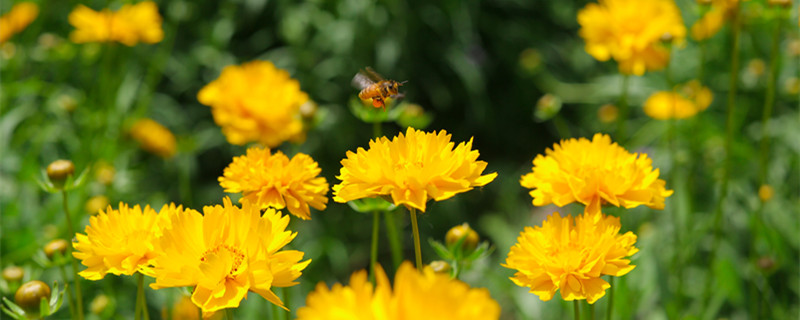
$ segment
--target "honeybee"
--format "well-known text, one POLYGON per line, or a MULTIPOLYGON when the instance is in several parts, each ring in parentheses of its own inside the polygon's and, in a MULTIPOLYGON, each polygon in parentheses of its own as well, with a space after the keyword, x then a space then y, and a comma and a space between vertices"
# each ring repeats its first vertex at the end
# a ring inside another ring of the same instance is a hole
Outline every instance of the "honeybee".
POLYGON ((403 94, 399 93, 399 87, 408 81, 399 82, 392 80, 386 80, 369 67, 367 67, 354 76, 352 83, 355 87, 361 89, 358 96, 363 101, 372 100, 372 105, 376 108, 381 107, 385 112, 385 100, 388 98, 399 98, 403 96, 403 94))

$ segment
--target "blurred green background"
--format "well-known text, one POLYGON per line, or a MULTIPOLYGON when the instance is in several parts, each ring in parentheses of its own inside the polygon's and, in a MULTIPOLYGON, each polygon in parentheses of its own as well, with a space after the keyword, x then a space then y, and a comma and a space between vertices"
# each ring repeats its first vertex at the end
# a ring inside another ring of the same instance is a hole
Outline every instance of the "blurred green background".
MULTIPOLYGON (((514 271, 500 267, 523 226, 540 225, 542 219, 554 211, 579 214, 581 206, 535 208, 518 178, 531 170, 532 159, 563 137, 589 137, 597 132, 608 133, 631 152, 647 152, 675 194, 667 200, 666 210, 608 210, 622 218, 623 230, 637 232, 640 252, 632 258, 638 268, 616 282, 615 318, 666 319, 758 318, 793 319, 800 313, 800 201, 800 116, 798 109, 800 40, 796 4, 783 20, 776 105, 767 131, 771 140, 768 183, 775 189, 775 197, 762 205, 758 197, 758 152, 772 36, 778 14, 762 0, 744 4, 740 78, 736 104, 731 184, 724 211, 718 257, 710 262, 713 216, 725 153, 723 147, 732 39, 728 25, 706 43, 706 61, 699 61, 699 44, 690 39, 674 50, 670 71, 676 84, 696 78, 701 63, 706 70, 702 82, 714 91, 712 107, 692 119, 677 122, 676 152, 670 154, 666 138, 668 123, 647 118, 639 107, 652 92, 670 89, 662 71, 630 79, 628 136, 616 136, 616 124, 598 120, 598 107, 618 103, 622 79, 614 62, 597 62, 585 52, 575 15, 588 1, 418 1, 319 0, 156 1, 164 20, 165 39, 156 45, 72 44, 67 16, 78 1, 41 1, 39 18, 0 49, 0 162, 1 264, 42 270, 32 259, 50 239, 67 237, 60 197, 42 192, 36 182, 47 163, 60 158, 72 159, 78 171, 90 169, 88 184, 70 193, 71 211, 81 213, 81 231, 90 217, 84 206, 89 196, 106 195, 114 207, 120 202, 155 206, 174 201, 196 209, 221 202, 224 193, 216 181, 233 157, 243 154, 246 147, 229 145, 211 117, 210 108, 196 101, 197 90, 218 77, 222 67, 258 59, 270 61, 289 72, 318 105, 317 125, 301 145, 284 144, 279 148, 289 154, 305 152, 318 161, 328 182, 333 186, 346 151, 366 147, 374 129, 351 114, 348 104, 358 92, 349 82, 359 69, 370 66, 387 78, 404 82, 405 102, 420 105, 433 120, 425 130, 447 130, 457 143, 474 137, 474 147, 499 177, 487 186, 430 206, 421 219, 424 262, 438 259, 425 239, 442 240, 448 228, 468 221, 495 249, 491 256, 478 262, 461 278, 474 287, 487 287, 503 309, 503 319, 561 319, 572 315, 571 307, 558 297, 547 303, 508 280, 514 271), (126 133, 132 122, 147 116, 167 126, 177 136, 178 152, 174 158, 163 159, 140 150, 126 133), (561 110, 551 119, 536 118, 537 102, 547 93, 562 101, 561 110), (99 163, 114 166, 114 180, 107 185, 95 179, 99 163), (680 243, 674 240, 675 220, 683 236, 680 243)), ((289 292, 292 311, 303 305, 305 296, 319 282, 346 282, 351 272, 368 267, 371 217, 331 200, 325 212, 312 211, 312 221, 292 220, 291 228, 300 233, 290 246, 314 260, 289 292)), ((95 318, 123 318, 132 314, 135 289, 133 278, 110 276, 99 282, 82 281, 85 300, 105 292, 113 300, 111 309, 95 318)), ((147 291, 152 314, 170 306, 177 290, 147 291)), ((703 11, 694 1, 678 0, 687 29, 703 11)), ((397 210, 405 246, 405 259, 413 257, 407 211, 397 210)), ((268 303, 254 296, 236 312, 245 318, 255 317, 268 303)), ((126 1, 82 1, 92 9, 117 8, 126 1)), ((393 272, 388 244, 382 237, 379 261, 393 272)), ((406 128, 387 121, 381 131, 390 138, 406 128)), ((55 269, 44 269, 41 278, 48 282, 60 279, 55 269)), ((13 3, 5 0, 0 6, 5 14, 13 3)), ((597 302, 598 317, 608 302, 597 302)))

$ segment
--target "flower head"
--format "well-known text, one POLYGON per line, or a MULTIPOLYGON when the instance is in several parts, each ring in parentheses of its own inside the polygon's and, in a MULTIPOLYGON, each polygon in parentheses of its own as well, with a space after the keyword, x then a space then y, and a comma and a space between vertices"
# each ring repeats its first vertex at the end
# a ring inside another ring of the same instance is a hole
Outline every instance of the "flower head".
POLYGON ((356 153, 347 151, 347 158, 341 161, 342 167, 338 177, 342 182, 333 187, 335 201, 344 202, 368 197, 389 196, 396 205, 402 204, 425 212, 426 202, 431 199, 438 201, 447 199, 455 195, 489 183, 496 177, 497 173, 481 175, 488 164, 483 161, 477 161, 479 154, 477 150, 472 150, 472 140, 456 145, 449 140, 451 136, 443 130, 438 133, 426 133, 409 127, 404 136, 402 133, 390 140, 385 137, 370 141, 368 150, 359 148, 356 153))
POLYGON ((710 104, 713 98, 711 91, 706 87, 702 86, 698 81, 694 80, 674 91, 660 91, 655 93, 648 98, 644 105, 644 110, 647 115, 654 119, 660 120, 675 119, 684 119, 689 118, 706 109, 710 104))
POLYGON ((634 245, 637 237, 631 232, 619 235, 620 227, 619 218, 601 215, 599 221, 583 215, 573 219, 571 216, 561 217, 558 213, 554 213, 539 227, 526 227, 517 240, 516 244, 512 247, 503 267, 518 270, 511 279, 517 286, 525 287, 545 301, 549 301, 560 288, 563 300, 585 299, 591 304, 601 298, 610 285, 600 277, 604 275, 621 276, 631 271, 634 267, 627 258, 639 251, 634 245))
POLYGON ((329 189, 329 185, 324 177, 320 177, 321 170, 316 162, 308 155, 299 153, 290 159, 280 151, 272 155, 269 149, 253 147, 248 149, 246 155, 234 158, 232 163, 224 170, 223 176, 219 177, 220 185, 229 193, 242 192, 243 196, 240 201, 249 201, 262 209, 269 207, 277 209, 287 208, 294 215, 303 219, 310 219, 309 205, 318 210, 324 210, 328 201, 326 195, 329 189))
POLYGON ((289 243, 297 234, 286 230, 290 218, 268 208, 262 215, 260 209, 246 201, 239 207, 233 205, 227 196, 221 205, 203 207, 203 215, 195 211, 179 212, 171 216, 159 241, 160 251, 154 262, 154 275, 157 281, 150 286, 155 289, 189 286, 194 287, 192 300, 206 314, 225 308, 236 308, 249 291, 255 292, 274 304, 283 307, 283 303, 272 291, 272 287, 287 287, 295 285, 297 279, 311 260, 301 261, 304 252, 293 250, 278 251, 289 243))
POLYGON ((171 131, 159 123, 151 119, 145 118, 137 121, 131 128, 130 133, 131 137, 139 143, 144 150, 165 158, 170 158, 176 153, 176 141, 175 137, 171 131))
POLYGON ((300 89, 299 83, 290 77, 286 71, 277 68, 269 61, 253 61, 240 65, 225 67, 219 77, 201 89, 197 97, 200 103, 211 107, 214 121, 220 126, 229 143, 239 145, 254 141, 273 148, 288 140, 300 141, 304 138, 303 125, 300 109, 301 105, 309 101, 308 95, 300 89))
MULTIPOLYGON (((118 209, 109 208, 90 218, 90 225, 85 228, 86 234, 76 234, 77 242, 73 243, 75 250, 72 255, 89 268, 79 273, 83 277, 90 280, 100 280, 108 273, 119 275, 131 275, 137 272, 151 275, 151 266, 156 255, 156 241, 161 231, 161 220, 158 213, 149 206, 142 208, 138 205, 131 207, 124 203, 120 203, 118 209)), ((161 210, 161 216, 166 216, 176 212, 184 212, 183 207, 172 204, 164 206, 161 210)))
POLYGON ((599 214, 602 203, 631 208, 641 205, 656 209, 663 209, 665 198, 672 194, 672 190, 665 190, 665 180, 658 179, 659 169, 652 169, 652 160, 645 154, 631 153, 610 140, 610 136, 597 133, 591 141, 584 138, 563 140, 546 151, 546 155, 539 155, 534 159, 532 172, 522 176, 520 183, 523 187, 534 189, 529 193, 533 198, 533 206, 543 206, 552 203, 561 207, 573 202, 578 202, 587 206, 585 212, 590 215, 599 214))
POLYGON ((420 273, 409 262, 405 262, 400 267, 395 277, 393 289, 382 268, 378 268, 375 287, 367 281, 367 273, 363 270, 352 274, 348 287, 337 283, 330 289, 323 283, 318 284, 314 292, 308 294, 306 306, 299 309, 297 315, 300 320, 330 319, 337 320, 357 320, 454 319, 498 319, 500 315, 500 307, 490 296, 488 290, 471 288, 466 284, 456 279, 451 279, 449 274, 437 274, 428 266, 420 273))
POLYGON ((662 43, 666 41, 677 44, 681 43, 685 37, 686 31, 678 8, 673 0, 652 0, 648 1, 634 0, 599 0, 598 3, 591 3, 579 11, 577 19, 581 27, 579 34, 586 42, 586 51, 596 59, 602 61, 612 58, 618 62, 620 73, 642 75, 648 70, 660 70, 667 64, 669 57, 669 50, 662 43))
POLYGON ((14 5, 10 10, 10 11, 0 17, 0 43, 4 43, 14 35, 22 31, 38 16, 39 10, 38 5, 32 2, 21 2, 14 5))
POLYGON ((162 19, 158 12, 158 8, 154 1, 145 1, 134 5, 124 5, 116 12, 107 9, 97 12, 83 5, 78 5, 69 15, 69 21, 76 29, 70 35, 70 39, 76 43, 101 42, 119 42, 128 46, 134 46, 140 42, 152 44, 160 42, 163 38, 162 19))

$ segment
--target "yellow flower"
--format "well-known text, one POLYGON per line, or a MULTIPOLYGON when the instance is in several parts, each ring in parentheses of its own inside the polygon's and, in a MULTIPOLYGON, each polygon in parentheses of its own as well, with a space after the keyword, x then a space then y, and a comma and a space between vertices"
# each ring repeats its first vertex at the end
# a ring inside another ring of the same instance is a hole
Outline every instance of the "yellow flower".
MULTIPOLYGON (((156 255, 155 242, 160 233, 161 228, 159 216, 151 207, 147 206, 143 209, 139 206, 130 207, 126 204, 121 203, 116 211, 110 207, 96 215, 90 218, 90 225, 85 228, 86 234, 76 234, 77 242, 73 243, 75 250, 72 255, 89 268, 79 273, 83 277, 90 280, 100 280, 108 273, 119 275, 131 275, 138 272, 148 275, 152 274, 151 265, 156 255)), ((161 216, 184 211, 182 207, 172 204, 164 206, 161 210, 161 216)))
POLYGON ((202 215, 195 211, 179 212, 171 216, 169 225, 164 227, 162 236, 159 240, 160 247, 159 254, 154 261, 154 275, 157 281, 150 286, 154 289, 194 286, 192 300, 206 314, 227 308, 236 308, 249 291, 255 292, 274 304, 283 307, 283 303, 272 291, 272 287, 287 287, 295 285, 297 279, 311 260, 301 261, 304 252, 293 250, 279 251, 297 235, 286 229, 290 218, 270 208, 262 214, 258 207, 246 201, 239 207, 233 205, 227 196, 222 205, 206 206, 202 215))
POLYGON ((321 170, 316 162, 308 155, 299 153, 290 159, 280 151, 272 155, 269 149, 253 147, 248 149, 245 156, 234 157, 233 162, 224 169, 223 176, 218 179, 225 192, 234 193, 242 192, 243 196, 240 201, 246 200, 263 209, 269 207, 280 209, 287 207, 290 213, 305 220, 310 219, 309 205, 318 210, 324 210, 328 201, 326 195, 329 189, 329 185, 324 177, 319 177, 321 170))
POLYGON ((713 99, 713 95, 709 89, 703 86, 697 80, 693 80, 683 86, 679 87, 679 91, 664 91, 656 92, 647 99, 644 105, 644 110, 647 115, 654 119, 660 120, 675 119, 684 119, 689 118, 706 109, 710 104, 713 99))
POLYGON ((337 283, 330 289, 323 283, 318 284, 314 292, 309 294, 306 301, 306 306, 299 309, 297 314, 299 320, 316 320, 320 319, 343 320, 397 320, 456 319, 466 320, 473 319, 498 319, 500 315, 500 307, 490 296, 488 290, 471 288, 466 284, 456 279, 451 279, 449 274, 437 274, 429 266, 419 273, 410 262, 405 262, 400 267, 395 276, 393 291, 387 276, 381 268, 377 268, 375 287, 367 281, 367 271, 358 271, 352 275, 348 287, 337 283))
POLYGON ((165 158, 170 158, 176 153, 176 141, 175 137, 170 130, 152 119, 143 118, 134 123, 130 130, 130 134, 135 141, 139 142, 140 146, 144 150, 165 158))
POLYGON ((766 184, 759 186, 758 194, 759 198, 762 202, 766 202, 772 199, 775 193, 773 187, 767 184, 766 184))
POLYGON ((395 205, 403 205, 425 212, 426 202, 430 199, 440 201, 489 183, 496 177, 497 173, 481 175, 488 163, 481 161, 476 161, 479 155, 478 150, 472 150, 472 139, 466 143, 461 143, 454 148, 455 144, 450 141, 450 135, 443 130, 438 133, 426 133, 409 127, 405 135, 401 133, 390 141, 385 137, 370 141, 368 151, 360 147, 355 154, 348 150, 347 157, 341 161, 342 167, 338 177, 342 182, 334 186, 334 200, 341 203, 362 198, 390 196, 395 205))
POLYGON ((645 154, 631 153, 610 140, 610 136, 597 133, 591 141, 585 138, 563 140, 546 151, 546 155, 539 155, 534 159, 532 172, 522 176, 520 182, 522 186, 531 189, 530 194, 533 198, 533 206, 543 206, 552 203, 561 207, 573 202, 578 202, 586 205, 585 212, 590 215, 599 214, 602 203, 631 208, 641 205, 656 209, 663 209, 665 198, 671 195, 673 191, 665 189, 665 181, 658 178, 660 170, 652 168, 652 160, 645 154))
POLYGON ((86 212, 92 215, 98 214, 100 212, 105 208, 109 206, 109 198, 104 195, 97 195, 90 198, 86 201, 85 208, 86 212))
POLYGON ((577 20, 581 26, 579 34, 586 42, 585 50, 597 60, 606 61, 612 58, 618 63, 620 72, 627 74, 643 75, 647 70, 658 70, 663 68, 669 60, 669 51, 661 42, 682 43, 686 33, 680 12, 673 0, 600 0, 597 4, 591 3, 579 11, 577 20))
POLYGON ((619 235, 620 227, 619 218, 603 215, 595 222, 592 218, 581 215, 574 219, 570 216, 562 217, 557 213, 553 213, 540 227, 526 227, 510 250, 504 267, 518 271, 510 279, 519 286, 527 287, 543 301, 549 301, 560 288, 563 300, 586 299, 590 305, 605 295, 605 290, 611 286, 600 277, 604 275, 622 276, 631 271, 634 267, 627 258, 639 251, 634 245, 637 237, 631 232, 619 235))
POLYGON ((119 42, 128 46, 133 46, 140 42, 152 44, 163 40, 162 18, 159 14, 157 5, 151 1, 146 1, 133 5, 124 5, 116 12, 107 9, 97 12, 83 5, 78 5, 68 16, 69 21, 76 29, 70 35, 70 40, 76 43, 99 42, 119 42))
POLYGON ((20 2, 13 6, 10 11, 0 17, 0 43, 4 43, 14 35, 22 31, 38 16, 39 8, 37 4, 30 2, 20 2))
POLYGON ((225 67, 219 77, 201 89, 197 97, 200 103, 211 107, 214 120, 221 128, 229 143, 239 145, 255 141, 273 149, 285 141, 300 141, 304 138, 302 118, 300 112, 300 106, 309 101, 308 95, 300 89, 299 83, 290 77, 286 71, 277 68, 269 61, 253 61, 240 65, 225 67))

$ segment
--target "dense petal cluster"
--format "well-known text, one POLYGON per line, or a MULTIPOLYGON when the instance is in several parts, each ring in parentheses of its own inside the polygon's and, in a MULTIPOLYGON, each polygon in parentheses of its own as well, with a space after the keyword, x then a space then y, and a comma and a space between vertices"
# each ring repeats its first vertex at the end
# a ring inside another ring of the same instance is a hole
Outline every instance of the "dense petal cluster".
POLYGON ((300 106, 310 101, 308 95, 300 89, 298 81, 291 79, 287 71, 276 68, 270 61, 252 61, 245 64, 225 67, 218 78, 201 89, 197 97, 200 103, 211 107, 214 120, 221 128, 229 143, 239 145, 255 141, 272 148, 276 147, 285 141, 303 141, 304 135, 300 106))
POLYGON ((646 154, 630 153, 616 143, 612 143, 609 136, 597 133, 591 141, 585 138, 563 140, 546 151, 546 155, 539 155, 534 159, 532 172, 521 177, 520 184, 529 189, 535 206, 544 206, 552 203, 561 207, 573 202, 578 202, 586 205, 586 214, 593 215, 600 213, 601 205, 608 204, 630 208, 642 205, 657 209, 663 209, 665 198, 672 194, 672 190, 665 190, 666 181, 659 179, 659 170, 652 167, 652 161, 646 154))
POLYGON ((483 161, 477 161, 480 152, 472 149, 472 140, 455 146, 450 140, 451 136, 443 130, 438 133, 427 133, 409 128, 404 136, 402 133, 390 140, 385 137, 370 141, 368 151, 360 147, 355 154, 348 150, 347 157, 341 161, 342 167, 338 177, 342 182, 333 187, 335 201, 342 202, 371 197, 390 197, 394 204, 425 211, 427 201, 431 199, 438 201, 447 199, 455 195, 489 183, 496 177, 496 173, 481 175, 488 164, 483 161))
POLYGON ((186 211, 180 206, 166 205, 160 210, 160 214, 148 206, 142 208, 138 205, 131 207, 121 202, 118 209, 109 208, 90 218, 90 224, 85 229, 86 234, 76 234, 77 242, 72 243, 75 249, 72 255, 83 263, 88 268, 78 273, 83 277, 90 280, 100 280, 108 273, 119 275, 131 275, 137 272, 151 275, 151 266, 156 255, 157 247, 156 240, 161 232, 163 217, 179 212, 186 211))
POLYGON ((647 115, 654 119, 660 120, 677 119, 684 119, 689 118, 706 109, 710 104, 713 98, 713 95, 709 88, 702 86, 698 81, 694 80, 674 91, 660 91, 655 93, 648 98, 644 105, 644 110, 647 115))
POLYGON ((137 141, 144 150, 165 158, 170 158, 176 153, 176 139, 171 131, 159 123, 151 119, 143 118, 134 123, 129 132, 132 138, 137 141))
POLYGON ((14 35, 22 31, 38 16, 39 8, 37 4, 30 2, 21 2, 16 4, 5 14, 0 17, 0 43, 6 42, 9 39, 14 35))
POLYGON ((124 5, 117 11, 105 9, 99 12, 80 4, 68 15, 69 22, 76 28, 70 35, 70 40, 76 43, 103 42, 118 42, 128 46, 133 46, 141 42, 151 44, 157 43, 163 40, 162 18, 158 12, 158 8, 154 1, 145 1, 132 5, 128 4, 124 5))
POLYGON ((286 229, 290 218, 270 208, 262 214, 259 208, 246 201, 240 207, 234 206, 229 198, 224 198, 223 205, 207 206, 203 208, 203 215, 195 211, 180 212, 170 216, 169 222, 163 229, 163 235, 159 239, 160 250, 154 261, 154 275, 156 282, 150 285, 154 289, 193 286, 192 300, 206 314, 227 308, 236 308, 249 291, 255 292, 274 304, 283 307, 281 300, 273 293, 272 287, 291 287, 311 260, 301 262, 304 252, 293 250, 281 250, 297 235, 286 229))
POLYGON ((679 9, 673 0, 599 0, 598 3, 591 3, 579 11, 577 19, 581 27, 579 34, 586 42, 585 50, 597 60, 604 61, 612 58, 618 63, 620 72, 627 74, 643 75, 647 70, 658 70, 663 68, 669 60, 669 50, 664 46, 663 42, 681 43, 686 35, 686 29, 683 23, 679 9))
POLYGON ((316 162, 308 155, 299 153, 290 159, 280 151, 272 155, 268 148, 253 147, 248 149, 246 155, 235 157, 230 165, 224 169, 223 175, 218 179, 225 192, 234 193, 242 192, 243 196, 240 201, 248 201, 262 208, 272 207, 276 209, 288 208, 290 213, 303 219, 310 219, 310 212, 309 205, 318 210, 324 210, 328 201, 326 195, 329 189, 329 185, 324 177, 320 177, 321 170, 316 162))
POLYGON ((500 315, 500 305, 493 300, 486 289, 471 288, 466 284, 456 279, 451 279, 448 274, 437 274, 428 266, 420 273, 408 262, 404 262, 395 275, 394 290, 382 269, 378 268, 375 288, 367 280, 367 274, 364 270, 352 274, 348 287, 337 283, 330 289, 323 283, 318 284, 314 292, 308 294, 306 306, 299 309, 297 314, 299 320, 379 320, 397 320, 456 319, 464 320, 475 319, 487 320, 498 319, 500 315))
POLYGON ((558 213, 554 213, 539 227, 526 227, 512 247, 503 267, 518 270, 511 279, 517 285, 530 288, 530 292, 535 294, 545 301, 549 301, 560 288, 563 300, 587 299, 588 303, 593 303, 605 295, 605 290, 611 286, 600 277, 604 275, 622 276, 631 271, 634 267, 627 258, 639 251, 634 245, 637 238, 631 231, 619 235, 620 227, 619 218, 601 215, 598 220, 582 215, 575 218, 571 216, 561 217, 558 213))

